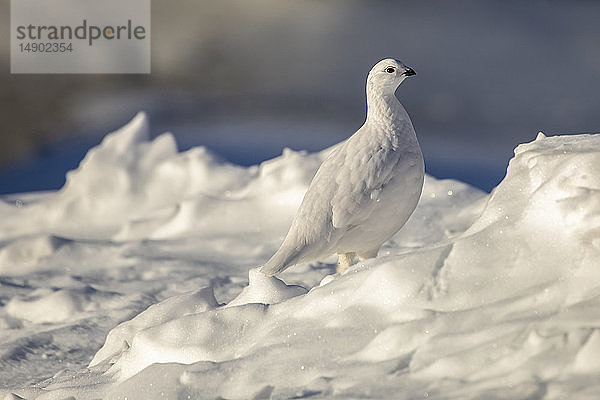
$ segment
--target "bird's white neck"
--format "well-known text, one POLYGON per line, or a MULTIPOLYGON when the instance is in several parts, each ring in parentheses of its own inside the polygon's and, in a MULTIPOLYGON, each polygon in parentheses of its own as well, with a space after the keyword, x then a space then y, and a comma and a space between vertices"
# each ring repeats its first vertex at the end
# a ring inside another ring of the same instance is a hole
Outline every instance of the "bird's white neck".
POLYGON ((399 142, 416 142, 416 136, 409 117, 404 108, 396 97, 393 91, 389 93, 378 88, 374 88, 367 86, 367 115, 365 124, 374 127, 378 131, 388 136, 395 142, 395 146, 399 142))

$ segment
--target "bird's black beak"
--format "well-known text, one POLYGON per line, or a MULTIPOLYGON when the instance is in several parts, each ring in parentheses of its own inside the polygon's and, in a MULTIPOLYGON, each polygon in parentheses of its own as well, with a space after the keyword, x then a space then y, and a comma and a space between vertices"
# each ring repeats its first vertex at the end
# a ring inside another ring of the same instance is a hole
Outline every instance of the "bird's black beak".
POLYGON ((403 75, 408 76, 412 76, 416 75, 416 72, 411 68, 407 68, 403 73, 403 75))

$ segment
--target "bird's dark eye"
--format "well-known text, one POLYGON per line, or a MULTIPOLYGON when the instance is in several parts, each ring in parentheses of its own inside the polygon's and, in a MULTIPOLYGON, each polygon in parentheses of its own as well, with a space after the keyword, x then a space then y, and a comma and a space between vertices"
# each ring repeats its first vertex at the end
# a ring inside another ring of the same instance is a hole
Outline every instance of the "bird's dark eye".
POLYGON ((389 73, 393 73, 395 72, 395 68, 393 67, 387 67, 385 70, 385 72, 389 73))

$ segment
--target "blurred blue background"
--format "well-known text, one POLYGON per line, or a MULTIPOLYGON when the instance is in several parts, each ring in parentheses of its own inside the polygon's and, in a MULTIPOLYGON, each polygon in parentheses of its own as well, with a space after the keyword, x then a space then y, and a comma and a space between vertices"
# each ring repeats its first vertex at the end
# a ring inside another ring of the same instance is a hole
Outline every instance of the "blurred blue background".
POLYGON ((550 135, 600 131, 600 114, 596 109, 600 101, 600 3, 591 1, 430 1, 412 2, 356 1, 202 1, 152 2, 152 73, 148 75, 10 75, 9 70, 9 0, 2 0, 1 48, 0 99, 0 194, 55 189, 63 185, 65 172, 76 167, 88 148, 100 142, 103 135, 125 124, 139 109, 149 112, 154 136, 166 130, 174 132, 181 150, 203 144, 232 162, 249 166, 280 154, 283 147, 317 151, 346 138, 363 123, 365 110, 364 81, 370 67, 384 57, 397 57, 417 71, 417 76, 404 82, 397 93, 412 118, 425 156, 427 172, 437 177, 459 179, 489 191, 501 180, 515 145, 535 139, 538 130, 550 135))

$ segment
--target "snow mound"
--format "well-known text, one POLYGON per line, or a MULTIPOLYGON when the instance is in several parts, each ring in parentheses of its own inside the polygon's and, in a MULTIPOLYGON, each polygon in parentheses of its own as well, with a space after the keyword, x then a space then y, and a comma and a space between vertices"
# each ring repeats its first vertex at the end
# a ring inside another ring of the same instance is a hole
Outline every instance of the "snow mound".
POLYGON ((107 135, 101 143, 89 151, 77 169, 68 173, 65 186, 58 192, 34 204, 26 205, 18 213, 6 212, 7 218, 0 230, 1 235, 8 238, 30 234, 38 234, 40 230, 48 234, 69 238, 108 239, 123 241, 148 238, 160 239, 195 236, 205 234, 213 237, 222 233, 231 233, 233 225, 240 235, 276 229, 284 230, 290 222, 289 210, 300 203, 306 187, 327 151, 311 155, 286 149, 280 157, 249 168, 245 168, 228 163, 202 146, 179 154, 173 136, 167 132, 150 141, 148 120, 144 113, 139 113, 132 121, 120 129, 107 135))
POLYGON ((29 272, 37 269, 43 260, 57 251, 63 245, 68 242, 60 238, 48 235, 36 235, 38 236, 20 238, 12 242, 0 249, 0 273, 10 274, 15 272, 22 273, 29 272))
MULTIPOLYGON (((600 346, 600 135, 544 136, 516 148, 503 182, 488 196, 461 183, 427 177, 420 202, 408 224, 384 246, 379 257, 355 265, 343 275, 327 275, 334 267, 326 261, 298 265, 279 278, 262 276, 256 268, 277 248, 312 175, 326 151, 314 155, 290 151, 259 166, 244 168, 226 163, 202 148, 178 154, 169 135, 148 139, 146 118, 142 115, 91 150, 63 190, 17 210, 26 227, 18 228, 12 211, 1 211, 8 224, 1 228, 0 266, 15 273, 6 286, 17 294, 28 287, 16 278, 19 262, 36 273, 49 273, 45 266, 58 264, 63 247, 69 247, 67 254, 91 258, 107 238, 123 265, 74 278, 81 285, 41 289, 3 299, 1 315, 13 331, 20 329, 13 319, 34 324, 69 324, 83 316, 120 311, 103 345, 84 371, 64 371, 43 382, 12 391, 24 398, 262 398, 600 398, 598 351, 600 346), (151 301, 125 318, 118 296, 103 298, 114 283, 125 296, 140 290, 151 301), (41 228, 30 221, 48 214, 41 228), (60 245, 55 237, 70 238, 69 246, 60 245), (108 272, 108 283, 100 277, 108 272)), ((34 280, 33 272, 22 279, 34 280)))
POLYGON ((135 335, 139 332, 170 321, 176 318, 213 309, 218 305, 211 288, 204 288, 199 290, 181 295, 169 298, 157 304, 153 305, 132 319, 121 324, 111 331, 108 336, 105 344, 96 354, 90 364, 91 368, 103 361, 108 360, 118 354, 124 349, 129 349, 133 341, 135 335))
POLYGON ((13 298, 6 304, 6 313, 12 317, 36 323, 61 322, 72 318, 76 314, 96 308, 97 304, 92 299, 95 290, 89 287, 82 290, 71 290, 44 291, 36 293, 37 296, 32 299, 22 300, 17 298, 13 298))
MULTIPOLYGON (((518 146, 515 150, 515 157, 510 161, 506 177, 492 193, 482 214, 465 235, 468 240, 457 240, 445 262, 446 269, 458 274, 479 274, 478 284, 485 287, 487 301, 494 301, 505 296, 506 290, 524 289, 536 285, 567 285, 562 293, 568 297, 567 304, 595 294, 599 270, 597 264, 600 247, 600 160, 599 156, 600 136, 594 135, 560 136, 547 138, 541 133, 534 142, 518 146)), ((471 298, 474 290, 462 285, 471 298)))
MULTIPOLYGON (((598 233, 600 210, 600 136, 540 137, 535 142, 517 147, 505 179, 489 197, 481 215, 466 232, 437 245, 397 255, 382 257, 355 266, 349 273, 312 289, 309 293, 272 304, 272 285, 258 284, 257 271, 250 272, 250 284, 230 305, 175 319, 136 334, 131 348, 125 350, 110 371, 120 383, 134 376, 141 383, 145 374, 156 375, 156 368, 169 375, 168 365, 145 370, 151 364, 170 362, 191 364, 189 368, 171 370, 179 381, 178 387, 194 394, 201 394, 203 378, 222 381, 211 393, 227 398, 243 398, 266 391, 278 398, 293 396, 314 386, 320 395, 358 394, 377 398, 392 386, 425 393, 443 388, 459 396, 465 385, 494 392, 510 383, 512 396, 532 396, 547 381, 576 377, 600 390, 595 379, 598 366, 591 354, 598 347, 595 324, 563 324, 570 312, 598 303, 600 288, 598 233), (348 381, 345 376, 360 369, 388 376, 374 387, 368 374, 348 381), (237 385, 223 385, 226 379, 237 385), (444 382, 436 387, 432 382, 444 382)), ((552 389, 565 394, 560 384, 552 389)))
POLYGON ((287 285, 281 280, 275 277, 269 277, 263 274, 257 268, 249 270, 249 283, 236 298, 227 304, 227 307, 237 306, 251 303, 274 304, 293 297, 306 293, 306 289, 300 286, 294 285, 287 285))

